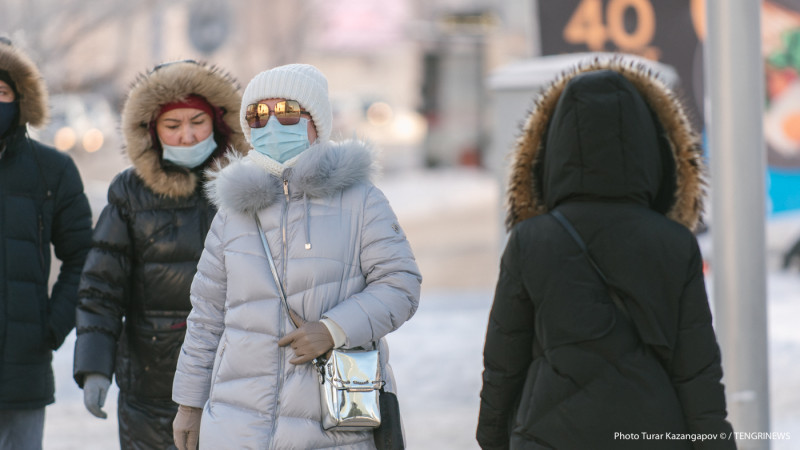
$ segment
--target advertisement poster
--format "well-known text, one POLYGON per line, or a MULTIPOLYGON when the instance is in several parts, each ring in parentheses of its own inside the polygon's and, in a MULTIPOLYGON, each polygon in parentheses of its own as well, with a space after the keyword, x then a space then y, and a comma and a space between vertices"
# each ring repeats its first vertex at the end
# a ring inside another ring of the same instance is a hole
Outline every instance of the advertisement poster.
POLYGON ((767 150, 769 190, 772 212, 800 209, 800 0, 763 1, 762 14, 762 51, 765 62, 765 77, 764 132, 767 150))

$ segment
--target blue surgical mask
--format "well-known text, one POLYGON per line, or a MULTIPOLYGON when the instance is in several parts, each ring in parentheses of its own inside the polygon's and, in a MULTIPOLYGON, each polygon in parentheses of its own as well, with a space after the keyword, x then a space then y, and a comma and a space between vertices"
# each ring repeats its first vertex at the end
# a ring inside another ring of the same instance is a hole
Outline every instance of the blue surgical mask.
POLYGON ((14 102, 0 102, 0 136, 4 135, 12 125, 12 123, 17 115, 18 109, 18 104, 15 100, 14 102))
POLYGON ((265 155, 278 162, 283 163, 300 154, 310 146, 307 130, 308 123, 308 119, 302 117, 297 124, 291 125, 281 125, 275 117, 271 117, 264 128, 251 128, 251 142, 255 150, 265 155))
POLYGON ((208 138, 192 146, 173 146, 164 144, 162 140, 161 144, 163 149, 163 159, 183 167, 191 169, 197 167, 207 160, 210 155, 215 151, 217 145, 214 139, 213 132, 208 138))

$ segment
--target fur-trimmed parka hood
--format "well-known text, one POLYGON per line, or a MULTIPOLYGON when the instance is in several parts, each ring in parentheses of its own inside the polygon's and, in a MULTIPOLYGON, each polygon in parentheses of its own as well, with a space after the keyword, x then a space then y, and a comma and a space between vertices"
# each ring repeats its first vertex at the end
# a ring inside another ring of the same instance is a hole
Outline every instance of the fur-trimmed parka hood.
MULTIPOLYGON (((173 198, 184 197, 193 194, 200 179, 196 172, 177 167, 164 167, 161 156, 151 133, 151 124, 157 117, 162 105, 183 100, 191 94, 202 96, 217 110, 222 114, 222 120, 231 131, 228 145, 239 152, 245 153, 250 149, 241 131, 238 114, 241 98, 238 85, 234 78, 217 67, 191 61, 180 61, 162 65, 150 72, 139 76, 132 87, 124 104, 121 121, 125 150, 137 173, 148 187, 158 194, 173 198)), ((219 132, 215 124, 215 133, 219 132)))
POLYGON ((34 127, 41 127, 46 124, 48 116, 48 94, 46 85, 38 69, 29 57, 16 47, 0 41, 0 69, 7 71, 14 82, 19 96, 19 125, 29 124, 34 127))
MULTIPOLYGON (((290 193, 293 198, 325 198, 358 183, 368 182, 375 168, 370 147, 362 141, 349 140, 341 142, 330 141, 313 145, 300 155, 295 165, 284 172, 290 187, 290 193)), ((228 154, 229 163, 226 167, 207 172, 210 180, 206 184, 207 197, 220 209, 238 213, 249 214, 265 209, 283 198, 284 194, 282 180, 251 160, 240 155, 228 154)))
POLYGON ((596 59, 564 73, 540 94, 515 146, 507 195, 507 229, 524 220, 548 211, 565 200, 598 200, 636 202, 647 206, 692 229, 698 225, 702 211, 706 184, 700 139, 692 129, 681 104, 673 92, 649 69, 637 62, 616 57, 609 59, 596 59))

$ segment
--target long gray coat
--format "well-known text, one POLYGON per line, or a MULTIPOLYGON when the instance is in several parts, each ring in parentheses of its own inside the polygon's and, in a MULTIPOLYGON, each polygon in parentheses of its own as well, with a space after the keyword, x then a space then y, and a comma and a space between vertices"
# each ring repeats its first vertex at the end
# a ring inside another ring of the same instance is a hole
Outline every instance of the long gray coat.
POLYGON ((325 432, 321 427, 317 374, 311 363, 295 366, 288 361, 295 356, 290 347, 278 348, 277 341, 292 329, 280 302, 252 213, 257 211, 292 309, 311 322, 326 316, 337 323, 347 335, 345 347, 363 346, 375 341, 380 342, 387 391, 394 391, 387 346, 382 338, 408 320, 417 310, 421 277, 409 245, 388 202, 380 190, 368 181, 372 164, 369 150, 361 142, 350 142, 313 145, 280 179, 246 158, 232 161, 209 186, 209 195, 220 209, 211 227, 191 290, 192 310, 174 382, 173 399, 180 404, 204 408, 199 442, 202 448, 277 448, 284 449, 333 448, 364 449, 373 448, 371 432, 325 432))

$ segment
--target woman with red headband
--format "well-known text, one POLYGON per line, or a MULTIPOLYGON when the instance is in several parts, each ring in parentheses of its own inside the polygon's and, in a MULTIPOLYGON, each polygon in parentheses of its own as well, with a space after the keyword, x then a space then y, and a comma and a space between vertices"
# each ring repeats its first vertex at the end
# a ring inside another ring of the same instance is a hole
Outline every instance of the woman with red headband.
POLYGON ((137 80, 129 93, 122 114, 122 129, 127 154, 133 164, 112 181, 108 194, 108 204, 102 212, 93 235, 93 244, 81 276, 77 314, 77 338, 74 357, 74 379, 84 389, 84 405, 95 417, 106 418, 103 406, 113 374, 120 389, 118 404, 119 440, 122 449, 173 449, 172 423, 178 407, 171 399, 173 379, 191 305, 189 297, 190 287, 216 207, 203 196, 204 170, 234 149, 247 150, 237 114, 241 98, 235 80, 218 69, 191 61, 180 61, 161 65, 137 80))

